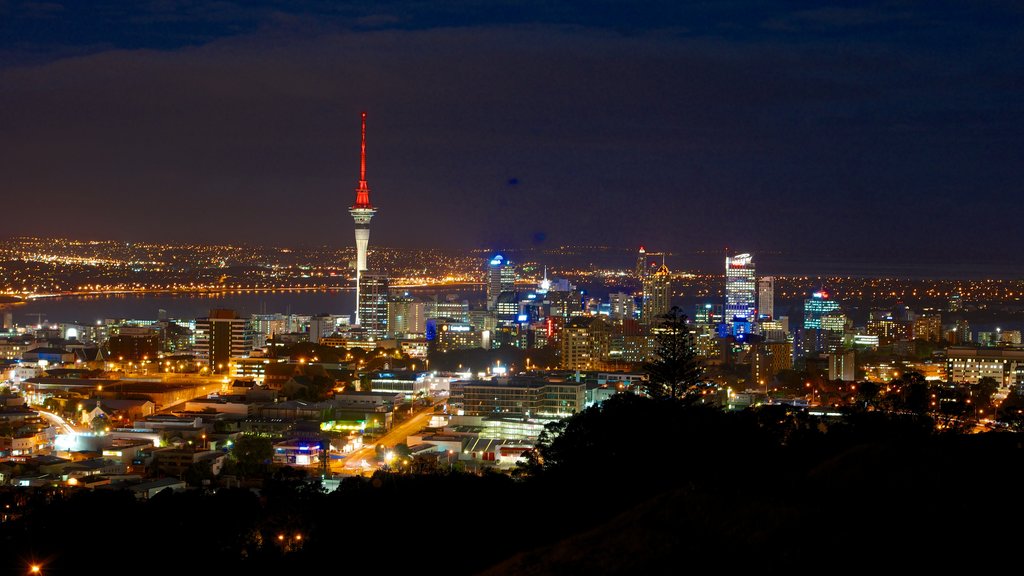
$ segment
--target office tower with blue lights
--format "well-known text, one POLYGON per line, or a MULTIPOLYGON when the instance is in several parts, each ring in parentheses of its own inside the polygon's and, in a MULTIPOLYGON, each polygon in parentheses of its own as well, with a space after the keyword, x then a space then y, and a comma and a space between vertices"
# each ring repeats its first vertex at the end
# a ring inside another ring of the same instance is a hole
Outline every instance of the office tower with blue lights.
POLYGON ((361 324, 360 310, 361 306, 361 279, 363 274, 367 269, 367 254, 370 231, 369 226, 371 220, 377 211, 370 202, 369 196, 370 192, 366 178, 366 112, 362 112, 360 177, 356 191, 356 203, 348 209, 355 223, 356 261, 356 299, 357 307, 355 317, 355 324, 361 324))
POLYGON ((502 292, 514 292, 515 288, 516 272, 513 263, 501 254, 495 254, 488 262, 485 272, 486 276, 485 279, 487 303, 488 310, 494 310, 502 292))
POLYGON ((727 256, 725 262, 726 285, 725 292, 725 321, 728 333, 733 334, 735 323, 740 322, 746 325, 755 320, 757 291, 754 263, 751 254, 745 253, 731 257, 727 256))
POLYGON ((839 303, 830 299, 828 292, 823 290, 818 292, 813 293, 811 298, 804 300, 804 318, 803 327, 805 330, 810 329, 822 329, 822 317, 839 309, 839 303))

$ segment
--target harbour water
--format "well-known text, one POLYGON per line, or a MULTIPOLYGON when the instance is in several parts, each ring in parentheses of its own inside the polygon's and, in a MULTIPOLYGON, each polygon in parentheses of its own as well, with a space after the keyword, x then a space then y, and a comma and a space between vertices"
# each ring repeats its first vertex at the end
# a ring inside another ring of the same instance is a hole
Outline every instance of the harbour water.
MULTIPOLYGON (((213 308, 230 308, 244 315, 264 313, 301 314, 354 314, 355 294, 351 289, 327 290, 232 291, 199 293, 163 293, 119 294, 40 298, 21 304, 6 307, 3 311, 12 313, 14 322, 19 325, 34 325, 38 323, 62 323, 91 324, 108 319, 157 319, 160 310, 165 310, 167 318, 188 320, 206 316, 213 308)), ((1013 313, 994 310, 944 316, 944 322, 948 323, 962 317, 970 321, 972 331, 1024 330, 1024 316, 1020 311, 1013 313)), ((468 300, 473 304, 483 306, 483 285, 470 285, 410 288, 409 293, 423 298, 444 297, 449 295, 468 300)), ((795 328, 802 313, 800 300, 786 301, 776 300, 776 313, 789 316, 795 328)), ((673 304, 681 307, 689 316, 696 305, 713 299, 689 297, 674 299, 673 304)), ((587 296, 606 298, 608 289, 596 286, 586 286, 587 296)), ((851 316, 858 325, 866 322, 867 309, 850 310, 851 316)))
MULTIPOLYGON (((94 324, 105 319, 157 319, 160 310, 164 310, 169 319, 192 319, 207 315, 212 308, 231 308, 243 315, 266 313, 321 314, 352 314, 355 307, 355 294, 353 290, 334 290, 286 291, 233 291, 202 293, 165 293, 119 294, 40 298, 7 308, 16 324, 27 325, 62 322, 84 324, 94 324)), ((472 285, 454 287, 411 288, 409 292, 426 298, 436 295, 456 294, 464 298, 482 297, 481 289, 472 285)))

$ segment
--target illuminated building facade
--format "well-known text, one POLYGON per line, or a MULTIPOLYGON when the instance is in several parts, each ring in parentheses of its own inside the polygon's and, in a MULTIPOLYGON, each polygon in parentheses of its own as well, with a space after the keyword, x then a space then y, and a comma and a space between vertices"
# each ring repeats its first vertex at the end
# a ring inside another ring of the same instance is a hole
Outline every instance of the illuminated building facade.
POLYGON ((515 288, 516 273, 515 268, 511 261, 501 254, 496 254, 488 261, 485 272, 486 276, 485 281, 487 302, 488 310, 494 310, 497 304, 498 299, 501 293, 506 292, 513 292, 515 288))
POLYGON ((636 308, 636 304, 635 300, 631 294, 617 292, 609 294, 609 317, 614 320, 631 319, 635 318, 636 308))
POLYGON ((425 334, 426 310, 425 303, 406 292, 400 295, 391 296, 388 300, 388 330, 392 337, 397 337, 409 334, 425 334))
POLYGON ((520 303, 517 293, 510 291, 505 291, 500 293, 493 303, 492 308, 494 314, 499 322, 508 324, 516 322, 520 313, 520 303))
POLYGON ((788 342, 760 342, 751 345, 751 374, 753 381, 761 387, 770 382, 780 371, 792 368, 792 345, 788 342))
POLYGON ((276 364, 286 362, 286 358, 278 358, 274 359, 266 358, 231 358, 231 364, 234 377, 240 379, 251 379, 258 385, 263 385, 266 377, 267 366, 273 363, 276 364))
POLYGON ((937 315, 923 315, 918 317, 914 320, 913 337, 916 339, 934 342, 940 342, 942 339, 942 329, 941 316, 937 315))
POLYGON ((725 321, 729 333, 733 333, 733 327, 737 319, 747 323, 755 321, 756 305, 756 291, 755 266, 751 255, 746 253, 731 257, 726 257, 725 264, 726 287, 725 292, 725 321))
POLYGON ((840 380, 846 382, 852 382, 856 381, 855 368, 855 354, 853 350, 842 352, 833 352, 828 355, 828 368, 829 380, 834 381, 840 380))
POLYGON ((287 326, 287 317, 282 314, 254 314, 249 322, 250 328, 253 334, 253 346, 259 348, 265 346, 267 340, 271 338, 275 334, 283 334, 288 331, 287 326))
POLYGON ((426 319, 449 319, 460 322, 469 322, 469 304, 467 300, 437 300, 425 302, 425 315, 426 319))
POLYGON ((331 336, 335 333, 337 325, 337 317, 332 315, 323 314, 311 316, 308 327, 309 337, 309 342, 317 344, 324 338, 331 336))
POLYGON ((419 396, 425 396, 429 391, 429 385, 425 378, 426 373, 406 370, 382 371, 370 374, 371 389, 376 392, 384 392, 403 395, 406 400, 419 396))
POLYGON ((759 279, 757 283, 758 297, 758 316, 761 318, 773 319, 775 317, 774 312, 774 277, 768 276, 759 279))
POLYGON ((462 388, 462 402, 465 416, 487 416, 518 419, 531 418, 560 418, 580 411, 585 407, 586 384, 564 381, 550 381, 519 377, 512 377, 481 381, 467 382, 462 388))
POLYGON ((484 333, 475 329, 472 325, 462 322, 458 322, 438 320, 430 320, 428 324, 427 334, 429 339, 433 336, 435 348, 438 352, 448 352, 458 350, 481 348, 485 347, 484 333))
POLYGON ((563 369, 576 370, 591 370, 600 369, 604 361, 608 358, 611 345, 611 332, 609 324, 601 317, 584 318, 573 318, 566 324, 561 333, 561 364, 563 369))
POLYGON ((839 303, 830 299, 828 293, 824 291, 820 291, 812 294, 812 298, 804 300, 804 318, 803 329, 823 329, 821 318, 825 315, 839 309, 839 303))
POLYGON ((642 282, 646 278, 648 271, 648 256, 644 247, 642 245, 639 249, 636 265, 635 274, 637 278, 642 282))
POLYGON ((204 364, 212 371, 222 371, 228 367, 232 357, 248 357, 252 346, 252 336, 249 319, 240 317, 234 310, 224 309, 213 309, 208 316, 196 320, 195 343, 193 350, 196 361, 204 364))
POLYGON ((360 320, 360 325, 365 332, 367 336, 375 340, 386 338, 388 333, 388 291, 389 281, 387 276, 383 274, 364 272, 360 279, 361 288, 358 295, 358 316, 360 320))
POLYGON ((646 276, 643 283, 643 299, 641 313, 641 322, 648 324, 657 323, 662 315, 667 314, 670 308, 671 280, 671 274, 666 265, 662 264, 657 271, 646 276))
POLYGON ((693 317, 693 322, 697 324, 717 326, 724 321, 724 307, 722 304, 705 303, 696 305, 693 317))
POLYGON ((959 383, 978 384, 982 378, 991 377, 1002 387, 1024 384, 1024 349, 995 348, 951 347, 946 349, 946 378, 948 382, 959 383))

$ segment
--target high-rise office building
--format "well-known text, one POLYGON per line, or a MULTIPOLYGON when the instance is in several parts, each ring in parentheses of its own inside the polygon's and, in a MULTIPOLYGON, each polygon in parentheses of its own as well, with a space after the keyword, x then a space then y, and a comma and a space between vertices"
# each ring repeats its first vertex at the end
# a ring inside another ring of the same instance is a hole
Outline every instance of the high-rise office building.
POLYGON ((958 312, 963 310, 963 306, 961 294, 959 292, 955 292, 949 296, 948 311, 953 312, 958 312))
POLYGON ((609 317, 614 320, 633 319, 636 311, 636 304, 635 300, 631 294, 618 292, 609 294, 609 317))
POLYGON ((249 319, 240 317, 234 310, 224 309, 215 309, 210 311, 209 316, 196 319, 194 353, 196 361, 206 364, 213 372, 227 370, 231 357, 247 357, 252 347, 252 336, 249 319))
POLYGON ((696 305, 694 314, 692 317, 695 324, 711 325, 716 326, 723 323, 724 305, 704 302, 696 305))
POLYGON ((646 276, 643 283, 643 298, 641 312, 641 322, 648 324, 656 323, 660 317, 668 313, 670 306, 671 273, 664 263, 657 271, 646 276))
POLYGON ((469 322, 469 302, 464 299, 457 299, 441 298, 439 297, 435 300, 428 300, 425 304, 425 315, 426 319, 450 319, 459 322, 469 322))
POLYGON ((831 352, 828 356, 828 362, 829 380, 835 381, 839 380, 847 382, 852 382, 856 380, 855 363, 855 354, 853 350, 847 351, 839 351, 831 352))
POLYGON ((561 334, 561 368, 569 370, 593 370, 601 368, 603 362, 608 358, 611 342, 611 326, 601 317, 583 317, 570 320, 565 326, 561 334))
POLYGON ((368 336, 374 339, 382 339, 388 336, 388 289, 389 283, 387 275, 376 273, 364 272, 360 278, 361 288, 359 292, 358 313, 360 320, 360 325, 368 336))
POLYGON ((426 313, 424 302, 406 292, 400 295, 391 296, 388 300, 388 329, 392 337, 399 337, 409 334, 423 334, 425 330, 426 313))
POLYGON ((757 285, 758 293, 758 308, 757 313, 760 318, 774 319, 774 277, 770 276, 759 278, 757 285))
POLYGON ((647 263, 648 261, 648 257, 645 249, 642 245, 639 249, 636 265, 635 274, 638 280, 643 281, 647 275, 648 271, 647 263))
POLYGON ((812 294, 812 298, 804 300, 804 321, 803 325, 804 329, 822 329, 822 317, 840 308, 839 303, 830 299, 828 292, 823 290, 812 294))
POLYGON ((361 147, 360 176, 358 186, 356 190, 356 203, 348 209, 355 223, 356 261, 356 300, 357 304, 356 317, 356 325, 361 323, 359 309, 361 286, 361 276, 367 268, 367 253, 370 231, 369 226, 371 220, 377 211, 370 202, 369 196, 370 192, 366 178, 366 119, 367 113, 363 111, 361 117, 361 147))
POLYGON ((746 253, 730 257, 726 256, 725 265, 726 284, 725 295, 725 321, 731 334, 733 324, 738 320, 745 323, 755 320, 756 304, 756 292, 755 269, 752 256, 746 253))
POLYGON ((335 333, 337 325, 337 317, 332 315, 324 314, 320 314, 311 317, 309 323, 309 342, 316 344, 323 338, 329 337, 335 333))
POLYGON ((913 337, 917 339, 929 341, 938 342, 942 340, 942 327, 941 316, 937 314, 923 315, 918 317, 914 320, 913 337))
POLYGON ((763 389, 779 372, 792 368, 792 344, 786 341, 769 342, 765 341, 751 345, 750 357, 751 361, 751 375, 759 390, 763 389))
POLYGON ((503 292, 513 292, 515 289, 516 274, 514 264, 502 254, 495 254, 488 262, 486 268, 486 278, 485 278, 487 302, 488 310, 493 310, 497 303, 499 295, 503 292))

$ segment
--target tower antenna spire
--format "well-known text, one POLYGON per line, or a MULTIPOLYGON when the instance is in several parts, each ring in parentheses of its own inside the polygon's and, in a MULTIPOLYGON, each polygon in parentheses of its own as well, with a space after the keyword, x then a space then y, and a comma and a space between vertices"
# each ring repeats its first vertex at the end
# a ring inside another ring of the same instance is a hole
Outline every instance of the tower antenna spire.
POLYGON ((360 188, 366 188, 366 124, 367 112, 363 111, 361 114, 361 154, 360 177, 360 188))
POLYGON ((366 125, 367 111, 361 112, 361 140, 360 163, 360 170, 358 186, 356 190, 356 201, 353 208, 368 209, 372 208, 369 197, 370 192, 366 176, 366 125))

